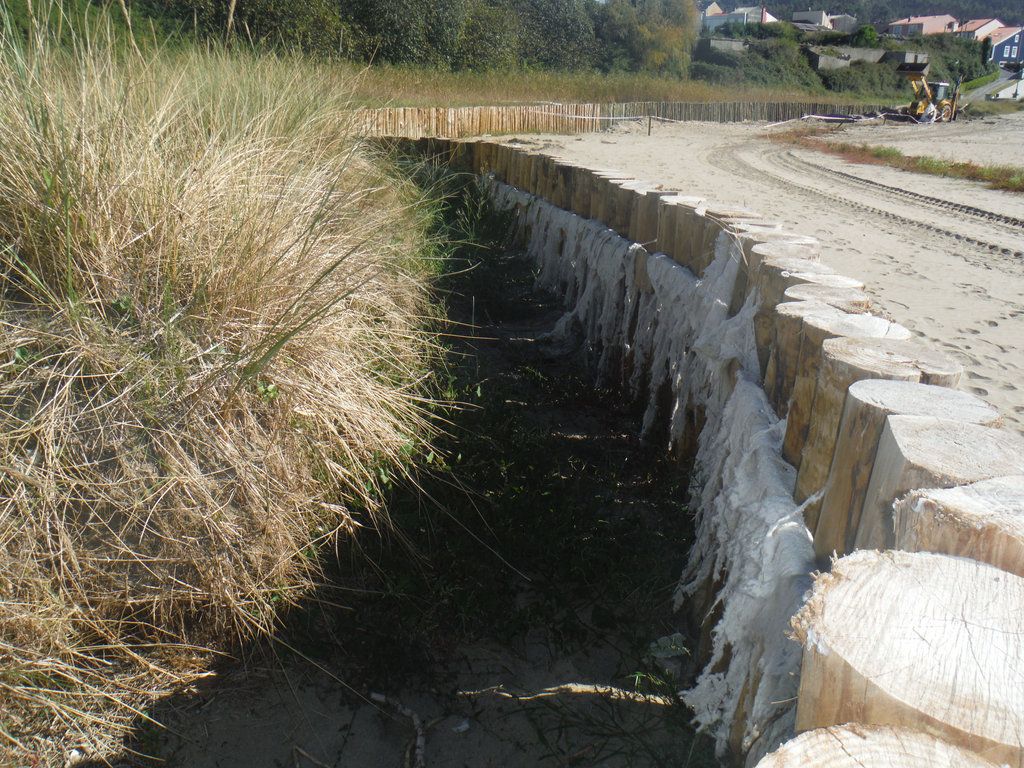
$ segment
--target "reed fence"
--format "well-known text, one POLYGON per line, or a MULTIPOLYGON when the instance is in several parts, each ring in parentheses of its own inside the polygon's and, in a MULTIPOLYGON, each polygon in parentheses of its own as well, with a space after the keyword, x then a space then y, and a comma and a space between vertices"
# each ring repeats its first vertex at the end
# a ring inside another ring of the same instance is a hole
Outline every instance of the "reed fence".
POLYGON ((368 135, 410 138, 434 137, 457 138, 525 132, 540 133, 580 133, 604 130, 617 121, 648 119, 729 123, 749 121, 777 122, 801 118, 807 114, 848 115, 883 109, 877 106, 784 102, 641 102, 616 103, 543 103, 512 105, 461 107, 403 107, 360 109, 356 116, 358 126, 368 135))

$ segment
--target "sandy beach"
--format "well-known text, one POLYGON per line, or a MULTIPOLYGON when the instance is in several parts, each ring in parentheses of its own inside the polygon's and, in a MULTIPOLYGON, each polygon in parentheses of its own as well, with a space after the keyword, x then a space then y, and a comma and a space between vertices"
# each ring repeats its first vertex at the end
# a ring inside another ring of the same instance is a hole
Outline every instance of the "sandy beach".
POLYGON ((869 124, 845 127, 837 136, 842 141, 880 146, 891 146, 908 155, 920 156, 925 155, 955 161, 967 161, 988 165, 1008 165, 1024 167, 1024 111, 1010 115, 957 121, 951 124, 910 125, 899 123, 876 125, 869 124))
MULTIPOLYGON (((822 260, 834 269, 864 281, 877 309, 965 364, 966 376, 961 386, 1000 407, 1009 426, 1024 431, 1024 282, 1024 195, 1000 192, 977 183, 911 173, 884 167, 846 163, 831 156, 769 140, 768 126, 756 124, 656 124, 650 137, 646 125, 625 122, 610 132, 577 136, 518 137, 509 139, 562 157, 724 203, 746 206, 796 232, 815 236, 822 241, 822 260)), ((842 139, 898 146, 904 151, 992 162, 998 146, 1002 162, 1024 165, 1024 114, 979 121, 930 126, 858 126, 842 139)))

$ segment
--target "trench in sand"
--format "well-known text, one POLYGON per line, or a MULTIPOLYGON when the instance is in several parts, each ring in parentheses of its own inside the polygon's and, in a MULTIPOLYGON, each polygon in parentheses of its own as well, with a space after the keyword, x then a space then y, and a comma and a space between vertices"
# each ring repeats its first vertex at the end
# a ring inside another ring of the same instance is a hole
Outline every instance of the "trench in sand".
MULTIPOLYGON (((687 626, 688 612, 673 610, 673 594, 694 536, 694 517, 688 506, 688 467, 664 453, 665 430, 637 436, 646 406, 614 386, 596 387, 592 347, 553 330, 565 316, 564 294, 535 289, 539 269, 533 255, 498 244, 508 220, 486 210, 474 227, 478 242, 457 247, 439 291, 446 312, 445 396, 463 405, 447 412, 449 435, 417 479, 418 487, 396 483, 389 506, 397 532, 381 535, 364 529, 353 543, 341 543, 336 571, 318 600, 291 618, 281 636, 243 661, 228 661, 205 683, 165 703, 155 715, 168 729, 144 728, 136 748, 175 766, 399 766, 416 764, 416 713, 426 766, 716 766, 711 739, 694 734, 693 712, 675 696, 696 679, 695 630, 687 626)), ((473 218, 486 208, 474 194, 449 214, 473 218)))

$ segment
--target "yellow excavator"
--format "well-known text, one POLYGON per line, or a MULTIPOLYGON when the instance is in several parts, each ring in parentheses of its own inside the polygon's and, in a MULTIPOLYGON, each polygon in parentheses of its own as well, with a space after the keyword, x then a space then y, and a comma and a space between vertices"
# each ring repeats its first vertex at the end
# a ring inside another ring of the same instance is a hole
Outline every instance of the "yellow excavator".
POLYGON ((950 122, 956 119, 959 109, 959 101, 961 77, 952 88, 948 82, 926 80, 927 65, 911 65, 900 65, 899 70, 910 83, 914 93, 914 100, 902 112, 920 122, 950 122))

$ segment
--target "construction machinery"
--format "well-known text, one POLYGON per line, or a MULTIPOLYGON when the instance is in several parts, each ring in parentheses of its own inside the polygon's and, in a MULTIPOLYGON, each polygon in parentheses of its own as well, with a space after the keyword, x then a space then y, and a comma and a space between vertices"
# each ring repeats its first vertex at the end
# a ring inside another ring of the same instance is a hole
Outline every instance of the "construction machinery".
POLYGON ((914 100, 901 112, 919 122, 950 122, 956 119, 959 109, 959 100, 962 78, 959 78, 953 87, 947 82, 927 80, 928 64, 901 64, 897 70, 906 77, 914 91, 914 100))

